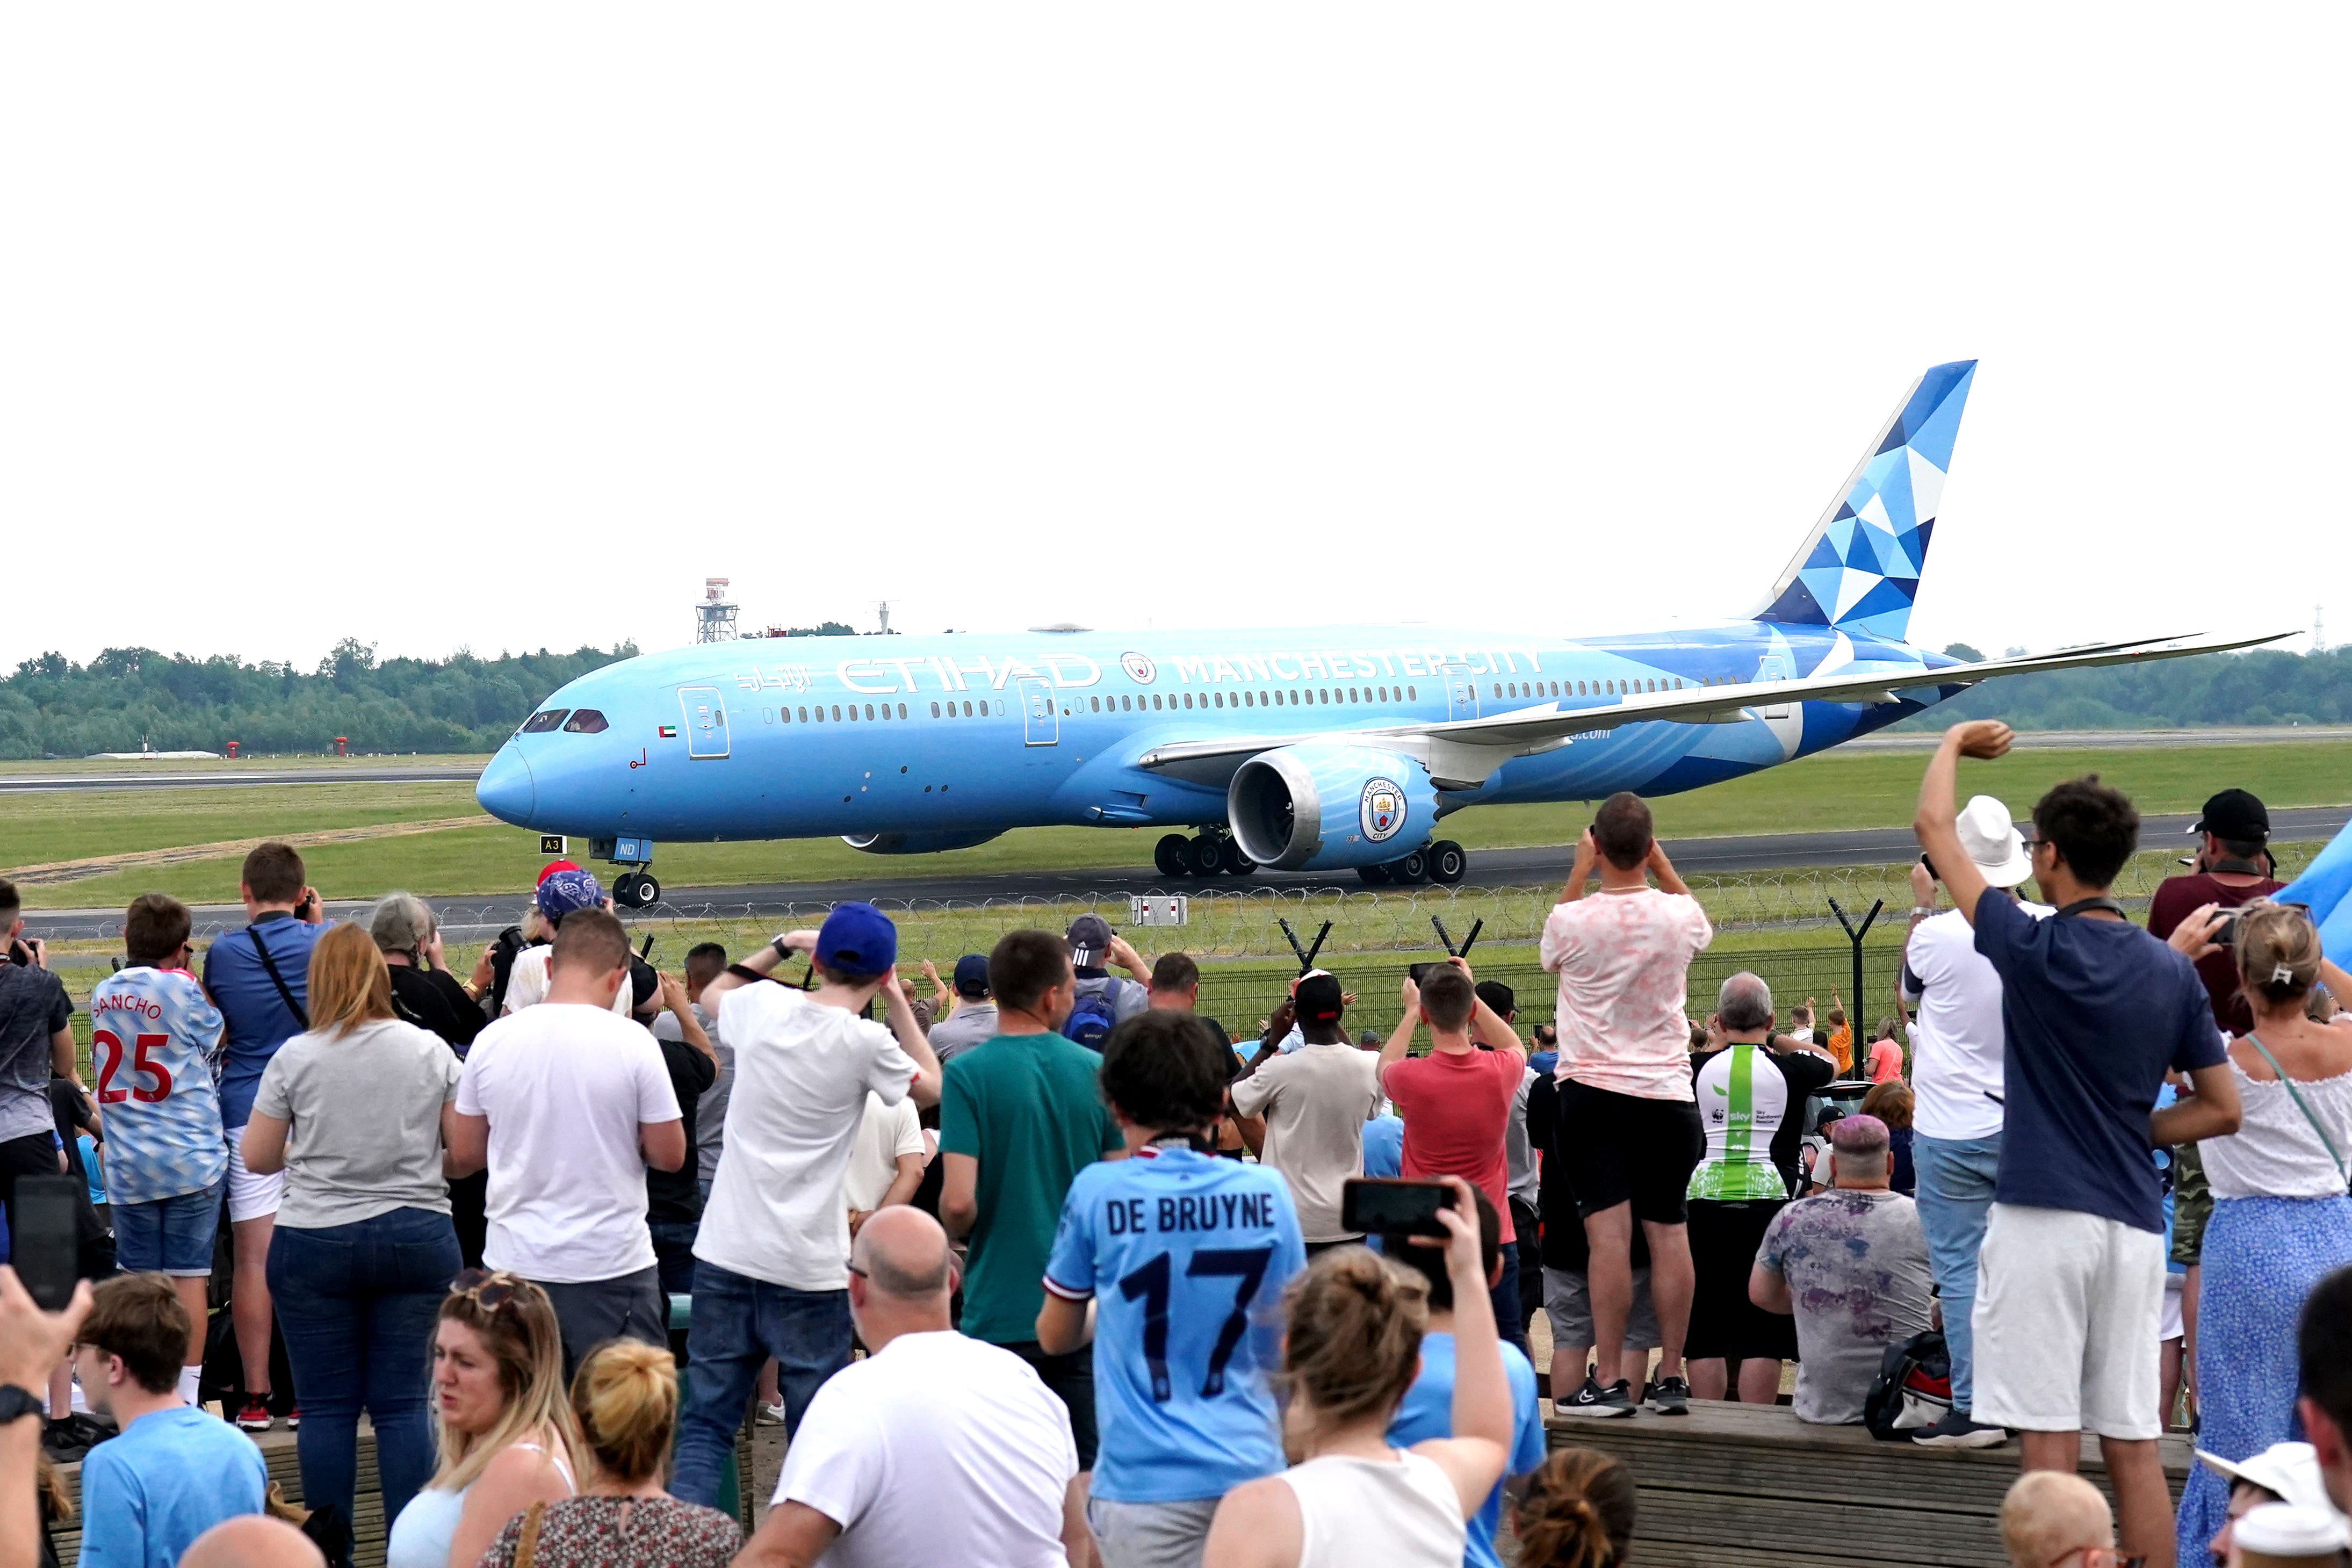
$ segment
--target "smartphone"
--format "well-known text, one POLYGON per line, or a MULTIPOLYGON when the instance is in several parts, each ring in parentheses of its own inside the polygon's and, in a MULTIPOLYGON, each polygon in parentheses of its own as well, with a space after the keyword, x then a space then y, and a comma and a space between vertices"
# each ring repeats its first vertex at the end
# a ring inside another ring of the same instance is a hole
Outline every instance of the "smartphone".
POLYGON ((69 1302, 79 1274, 78 1197, 81 1189, 75 1177, 61 1176, 19 1176, 16 1188, 16 1228, 12 1236, 13 1266, 33 1299, 44 1311, 59 1312, 69 1302))
POLYGON ((1442 961, 1412 963, 1408 967, 1408 976, 1416 987, 1423 985, 1429 975, 1449 966, 1442 961))
POLYGON ((1343 1184, 1342 1228, 1368 1234, 1446 1236, 1445 1228, 1435 1218, 1439 1211, 1454 1207, 1454 1189, 1441 1183, 1383 1178, 1352 1178, 1343 1184))
POLYGON ((2219 911, 2221 923, 2211 934, 2209 939, 2218 946, 2233 947, 2235 926, 2242 910, 2238 908, 2219 911))

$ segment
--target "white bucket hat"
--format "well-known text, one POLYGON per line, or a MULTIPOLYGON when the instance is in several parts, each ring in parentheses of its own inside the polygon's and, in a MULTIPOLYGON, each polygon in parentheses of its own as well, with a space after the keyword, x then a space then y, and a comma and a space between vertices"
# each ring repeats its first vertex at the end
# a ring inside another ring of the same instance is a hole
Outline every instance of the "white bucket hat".
POLYGON ((1957 829, 1961 846, 1990 885, 2003 888, 2011 888, 2032 874, 2032 862, 2006 805, 1994 797, 1980 795, 1971 798, 1958 815, 1957 829))
POLYGON ((2305 1442, 2280 1442, 2245 1459, 2232 1462, 2207 1450, 2196 1449, 2197 1458, 2232 1482, 2244 1481, 2262 1488, 2286 1503, 2307 1508, 2332 1508, 2314 1445, 2305 1442))

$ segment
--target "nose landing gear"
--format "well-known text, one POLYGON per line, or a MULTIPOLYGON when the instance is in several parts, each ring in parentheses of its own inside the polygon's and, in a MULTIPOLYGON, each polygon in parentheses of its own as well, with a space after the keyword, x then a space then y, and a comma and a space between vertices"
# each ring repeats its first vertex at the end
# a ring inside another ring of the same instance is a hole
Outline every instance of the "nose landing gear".
POLYGON ((659 901, 662 890, 658 882, 651 873, 631 872, 624 873, 614 882, 612 894, 616 906, 633 909, 649 907, 659 901))

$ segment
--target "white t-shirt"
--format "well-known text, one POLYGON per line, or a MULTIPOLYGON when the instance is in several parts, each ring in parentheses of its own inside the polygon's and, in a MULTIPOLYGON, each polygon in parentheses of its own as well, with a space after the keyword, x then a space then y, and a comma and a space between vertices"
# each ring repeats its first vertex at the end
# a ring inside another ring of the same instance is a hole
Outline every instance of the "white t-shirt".
POLYGON ((1265 1115, 1266 1125, 1261 1163, 1282 1173, 1291 1187, 1303 1239, 1318 1243, 1356 1239, 1340 1222, 1345 1182, 1362 1176, 1362 1139, 1365 1124, 1380 1105, 1379 1055, 1344 1042, 1314 1045, 1268 1061, 1255 1074, 1233 1082, 1234 1108, 1244 1116, 1265 1115))
MULTIPOLYGON (((1942 1140, 1979 1139, 1999 1134, 2002 1131, 2004 1035, 2001 982, 1991 963, 1975 949, 1973 927, 1957 908, 1924 920, 1909 936, 1901 980, 1904 999, 1918 1007, 1912 1034, 1915 1134, 1942 1140)), ((2021 902, 2020 908, 2038 920, 2054 913, 2049 906, 2021 902)))
POLYGON ((877 1207, 898 1176, 896 1161, 906 1155, 923 1155, 927 1153, 917 1108, 909 1098, 890 1105, 869 1091, 843 1182, 845 1206, 849 1211, 868 1212, 877 1207))
MULTIPOLYGON (((515 957, 503 1003, 502 1017, 545 1000, 549 988, 552 946, 545 944, 522 949, 515 957)), ((623 1019, 629 1019, 633 996, 630 986, 625 982, 616 992, 610 1010, 623 1019)))
POLYGON ((584 1004, 547 1003, 493 1022, 475 1040, 459 1079, 457 1111, 489 1118, 486 1264, 541 1282, 576 1283, 614 1279, 654 1267, 639 1124, 679 1121, 682 1115, 657 1043, 643 1027, 584 1004))
POLYGON ((1066 1410, 1028 1365, 1009 1351, 947 1331, 902 1335, 830 1377, 818 1391, 788 1449, 773 1502, 798 1501, 840 1524, 842 1532, 822 1559, 831 1568, 901 1568, 908 1563, 987 1564, 993 1568, 1063 1568, 1066 1559, 1060 1537, 1065 1493, 1079 1465, 1066 1410))
POLYGON ((1545 923, 1539 948, 1541 966, 1559 976, 1556 1022, 1559 1050, 1556 1078, 1640 1098, 1687 1102, 1695 1099, 1689 1067, 1690 1028, 1685 1015, 1688 964, 1712 942, 1712 926, 1696 899, 1646 888, 1624 893, 1598 892, 1555 906, 1545 923))
POLYGON ((888 1105, 902 1101, 919 1071, 889 1029, 777 984, 759 983, 725 992, 719 1009, 719 1029, 735 1053, 736 1076, 727 1112, 723 1148, 695 1247, 696 1257, 746 1277, 805 1291, 845 1289, 849 1249, 844 1177, 870 1091, 888 1105))

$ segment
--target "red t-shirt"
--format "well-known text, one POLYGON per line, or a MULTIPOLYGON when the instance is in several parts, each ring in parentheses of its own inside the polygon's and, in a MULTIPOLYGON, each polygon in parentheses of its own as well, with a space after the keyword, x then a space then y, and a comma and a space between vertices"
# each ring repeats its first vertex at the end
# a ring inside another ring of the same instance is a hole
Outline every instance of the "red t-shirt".
POLYGON ((1524 1051, 1486 1051, 1475 1048, 1465 1052, 1435 1051, 1425 1057, 1397 1061, 1386 1069, 1382 1086, 1404 1122, 1401 1175, 1411 1180, 1456 1175, 1482 1189, 1495 1207, 1500 1221, 1500 1240, 1507 1245, 1517 1239, 1508 1202, 1505 1134, 1510 1110, 1527 1065, 1524 1051))
MULTIPOLYGON (((2231 909, 2280 890, 2286 884, 2269 879, 2252 885, 2231 886, 2218 882, 2209 874, 2200 873, 2169 878, 2161 883, 2151 898, 2147 925, 2150 935, 2166 940, 2191 912, 2210 902, 2231 909)), ((2252 1011, 2243 996, 2234 947, 2226 947, 2198 961, 2195 967, 2205 987, 2217 1024, 2233 1039, 2252 1031, 2252 1011)))

